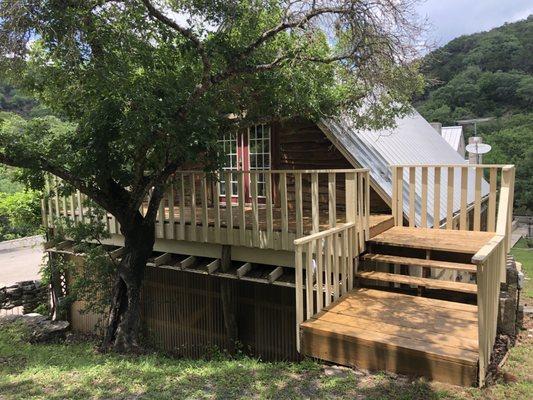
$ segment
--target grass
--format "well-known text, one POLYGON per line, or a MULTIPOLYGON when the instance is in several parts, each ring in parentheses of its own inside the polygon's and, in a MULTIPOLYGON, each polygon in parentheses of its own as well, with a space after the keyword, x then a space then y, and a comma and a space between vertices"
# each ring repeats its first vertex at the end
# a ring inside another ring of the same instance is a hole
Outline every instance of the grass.
POLYGON ((522 264, 522 268, 526 278, 525 282, 525 286, 523 291, 523 295, 528 298, 533 302, 533 247, 528 247, 528 243, 525 238, 521 238, 511 250, 511 254, 522 264))
MULTIPOLYGON (((124 356, 113 354, 101 354, 94 351, 94 344, 86 341, 54 344, 29 344, 22 326, 16 325, 0 325, 0 399, 199 399, 397 399, 401 400, 434 399, 472 399, 513 400, 530 399, 533 392, 533 318, 525 320, 526 328, 521 334, 518 345, 513 348, 496 384, 484 389, 458 387, 381 373, 373 374, 341 367, 333 367, 310 361, 299 363, 271 363, 249 358, 228 359, 221 356, 212 360, 190 360, 170 358, 158 353, 135 356, 124 356)), ((520 245, 511 251, 523 266, 526 277, 533 277, 533 252, 520 245)), ((522 300, 533 304, 533 281, 527 280, 522 300)))

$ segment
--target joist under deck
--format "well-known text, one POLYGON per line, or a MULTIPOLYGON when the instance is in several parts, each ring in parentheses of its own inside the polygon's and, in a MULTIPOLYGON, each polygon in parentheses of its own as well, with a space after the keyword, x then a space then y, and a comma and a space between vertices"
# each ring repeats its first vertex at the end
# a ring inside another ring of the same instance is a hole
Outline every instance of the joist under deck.
POLYGON ((410 375, 421 376, 440 381, 461 385, 471 385, 476 382, 478 355, 477 306, 377 290, 360 288, 354 290, 324 309, 312 318, 301 324, 302 345, 301 351, 305 355, 340 364, 360 367, 371 370, 383 370, 410 375))

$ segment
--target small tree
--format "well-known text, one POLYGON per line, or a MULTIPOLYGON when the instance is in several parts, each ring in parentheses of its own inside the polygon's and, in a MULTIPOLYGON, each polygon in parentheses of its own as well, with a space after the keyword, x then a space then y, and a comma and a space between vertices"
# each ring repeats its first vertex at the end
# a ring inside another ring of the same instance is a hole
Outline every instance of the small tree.
POLYGON ((59 124, 50 118, 3 124, 0 129, 0 163, 24 168, 35 183, 44 170, 78 189, 116 217, 125 240, 125 253, 118 267, 104 344, 123 351, 137 345, 139 326, 139 298, 146 262, 153 249, 155 218, 168 178, 186 162, 203 156, 206 168, 216 168, 217 139, 221 133, 266 118, 277 120, 300 116, 315 120, 353 111, 360 126, 389 125, 398 114, 405 112, 407 102, 420 83, 416 68, 411 64, 419 31, 412 16, 412 0, 373 0, 291 1, 113 0, 62 1, 58 0, 5 0, 0 3, 0 67, 70 125, 59 124), (138 210, 150 189, 151 194, 144 217, 138 210))

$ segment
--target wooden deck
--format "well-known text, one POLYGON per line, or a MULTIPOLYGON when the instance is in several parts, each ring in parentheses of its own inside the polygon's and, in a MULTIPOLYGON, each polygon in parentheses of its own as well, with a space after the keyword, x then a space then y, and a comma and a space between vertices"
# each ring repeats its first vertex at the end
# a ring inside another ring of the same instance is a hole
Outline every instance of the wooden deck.
POLYGON ((473 385, 477 378, 478 347, 477 306, 370 289, 355 289, 320 312, 310 319, 301 324, 302 344, 302 353, 309 356, 341 364, 372 370, 383 370, 410 375, 421 376, 445 382, 462 385, 473 385))
POLYGON ((396 226, 379 234, 372 238, 372 243, 420 249, 441 251, 455 253, 475 254, 495 236, 494 232, 465 231, 440 229, 418 228, 402 227, 396 226))

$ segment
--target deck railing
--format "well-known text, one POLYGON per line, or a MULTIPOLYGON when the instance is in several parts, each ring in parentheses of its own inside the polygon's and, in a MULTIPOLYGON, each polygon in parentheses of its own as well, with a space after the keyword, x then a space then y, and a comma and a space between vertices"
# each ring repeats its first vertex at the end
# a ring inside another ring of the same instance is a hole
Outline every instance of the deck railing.
MULTIPOLYGON (((330 170, 278 170, 224 171, 220 173, 207 173, 200 171, 179 171, 170 179, 167 190, 158 210, 156 229, 156 238, 224 244, 280 250, 294 250, 293 240, 303 236, 325 230, 347 221, 358 221, 357 227, 361 236, 368 236, 369 198, 369 182, 368 169, 334 169, 330 170)), ((85 220, 89 210, 84 195, 77 192, 65 197, 58 193, 59 179, 50 176, 42 204, 43 210, 43 225, 53 227, 57 217, 66 217, 75 220, 85 220)), ((113 215, 108 214, 103 220, 111 234, 120 234, 120 227, 113 215)), ((140 210, 146 212, 146 202, 140 210)))
POLYGON ((336 226, 336 227, 295 240, 295 279, 297 346, 297 350, 300 351, 300 325, 304 320, 312 317, 333 301, 344 295, 354 287, 354 276, 356 272, 360 245, 365 239, 357 234, 357 222, 348 222, 336 226))
POLYGON ((404 219, 410 227, 414 226, 479 231, 497 232, 505 235, 509 240, 510 235, 514 180, 515 167, 511 165, 487 165, 460 164, 456 165, 398 165, 392 166, 392 210, 396 226, 404 226, 404 219), (503 225, 500 220, 502 203, 506 208, 507 219, 503 225), (456 191, 456 182, 460 182, 460 191, 456 191), (497 196, 500 191, 500 200, 498 205, 497 196), (427 194, 432 193, 431 199, 427 194), (505 232, 500 231, 505 228, 505 232))
POLYGON ((393 179, 393 191, 392 208, 396 226, 403 226, 405 213, 409 226, 428 227, 428 180, 432 187, 433 197, 432 201, 433 213, 438 219, 432 224, 434 229, 440 228, 494 232, 495 236, 472 257, 472 263, 477 265, 476 279, 477 283, 479 364, 479 385, 483 385, 496 337, 500 282, 505 282, 506 255, 510 248, 515 172, 515 167, 511 165, 466 165, 404 165, 392 167, 393 179), (441 190, 446 190, 446 217, 441 221, 441 190), (460 196, 455 197, 455 179, 460 179, 460 196), (441 188, 441 182, 446 179, 445 189, 441 188), (404 185, 404 175, 407 175, 407 185, 404 185), (404 207, 404 200, 408 200, 407 207, 404 207), (473 194, 468 189, 474 187, 473 194))
POLYGON ((495 235, 495 237, 486 245, 472 258, 472 262, 477 265, 477 271, 476 275, 477 287, 478 325, 479 369, 479 385, 483 386, 486 374, 496 337, 497 327, 498 308, 500 288, 500 275, 501 265, 505 266, 506 261, 505 236, 501 235, 495 235))

